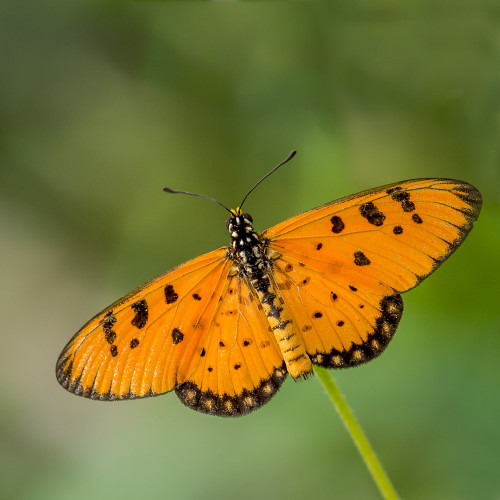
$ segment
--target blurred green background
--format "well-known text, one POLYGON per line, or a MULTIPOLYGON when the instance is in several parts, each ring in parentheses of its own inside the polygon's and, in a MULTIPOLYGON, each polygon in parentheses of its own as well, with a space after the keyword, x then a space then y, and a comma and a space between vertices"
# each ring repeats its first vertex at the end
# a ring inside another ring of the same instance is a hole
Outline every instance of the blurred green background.
POLYGON ((163 185, 209 194, 234 207, 249 187, 294 148, 298 156, 258 188, 246 203, 259 231, 306 209, 361 190, 408 178, 449 177, 470 181, 482 191, 485 203, 478 224, 458 252, 430 279, 405 296, 405 311, 397 335, 384 356, 364 366, 334 375, 401 495, 407 499, 500 498, 499 304, 499 213, 500 9, 465 8, 441 9, 428 2, 414 2, 405 7, 389 0, 354 8, 347 2, 329 6, 321 3, 171 4, 166 3, 48 2, 3 2, 0 7, 0 157, 2 297, 0 495, 2 499, 216 498, 225 499, 379 498, 370 477, 317 380, 295 383, 289 379, 271 403, 241 419, 218 419, 188 410, 173 396, 107 404, 76 397, 59 388, 54 375, 55 362, 64 344, 91 316, 135 286, 189 258, 228 243, 224 210, 204 200, 164 194, 163 185))

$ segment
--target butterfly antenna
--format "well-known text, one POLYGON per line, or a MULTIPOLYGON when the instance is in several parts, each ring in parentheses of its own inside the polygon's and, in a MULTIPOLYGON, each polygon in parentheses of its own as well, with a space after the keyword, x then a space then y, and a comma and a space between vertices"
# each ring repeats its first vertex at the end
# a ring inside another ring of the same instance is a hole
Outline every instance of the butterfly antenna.
POLYGON ((168 187, 164 187, 163 190, 164 191, 168 193, 177 194, 182 194, 194 196, 203 198, 209 200, 218 204, 228 211, 230 213, 232 213, 231 210, 222 203, 219 201, 213 198, 206 195, 194 193, 183 191, 174 190, 168 187))
POLYGON ((244 198, 239 207, 241 210, 241 208, 249 195, 257 186, 280 167, 289 161, 295 156, 296 152, 296 150, 292 150, 286 158, 263 177, 248 191, 244 198))

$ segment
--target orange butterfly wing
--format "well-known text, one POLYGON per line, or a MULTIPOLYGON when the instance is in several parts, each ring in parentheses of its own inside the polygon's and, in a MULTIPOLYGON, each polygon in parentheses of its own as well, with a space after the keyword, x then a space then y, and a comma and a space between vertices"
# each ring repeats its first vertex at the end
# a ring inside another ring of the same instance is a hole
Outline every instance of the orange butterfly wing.
POLYGON ((394 333, 402 313, 403 304, 399 293, 409 290, 436 269, 463 241, 477 218, 481 207, 481 197, 477 188, 463 182, 443 179, 424 179, 397 183, 350 196, 306 212, 281 223, 262 233, 274 258, 274 276, 284 300, 291 312, 313 363, 328 367, 347 367, 368 361, 382 352, 394 333))
POLYGON ((225 259, 227 249, 221 248, 187 262, 138 288, 113 304, 89 321, 71 340, 64 349, 58 360, 56 370, 57 377, 62 386, 76 394, 100 400, 123 399, 149 396, 167 392, 186 379, 193 371, 207 334, 207 328, 218 306, 218 301, 227 286, 227 279, 232 263, 225 259))
POLYGON ((242 415, 260 407, 276 393, 287 374, 280 351, 255 298, 244 280, 236 276, 230 276, 232 262, 226 258, 227 249, 223 248, 192 260, 140 287, 104 310, 83 327, 66 346, 57 363, 57 377, 62 386, 80 396, 103 400, 128 399, 158 395, 174 389, 183 403, 198 411, 224 416, 242 415))
POLYGON ((245 414, 263 405, 277 392, 287 373, 281 352, 255 294, 241 276, 233 276, 229 280, 225 294, 221 297, 220 306, 208 328, 201 359, 190 377, 176 389, 176 393, 184 404, 199 411, 224 416, 235 416, 245 414))

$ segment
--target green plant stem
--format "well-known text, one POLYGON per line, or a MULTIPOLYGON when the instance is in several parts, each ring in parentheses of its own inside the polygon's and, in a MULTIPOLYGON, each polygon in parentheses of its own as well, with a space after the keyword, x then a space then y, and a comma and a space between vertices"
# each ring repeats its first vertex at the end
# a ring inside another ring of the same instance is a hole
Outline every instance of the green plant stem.
POLYGON ((341 393, 336 383, 330 373, 325 369, 320 367, 314 366, 314 370, 325 389, 355 444, 384 499, 395 500, 399 499, 397 494, 375 453, 359 424, 355 418, 345 399, 341 393))

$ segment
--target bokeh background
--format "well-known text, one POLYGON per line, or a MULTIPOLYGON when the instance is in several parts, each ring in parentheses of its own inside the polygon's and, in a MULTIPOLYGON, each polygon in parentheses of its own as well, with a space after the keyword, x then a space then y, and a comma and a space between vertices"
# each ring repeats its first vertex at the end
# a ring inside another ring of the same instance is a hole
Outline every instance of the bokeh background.
POLYGON ((395 339, 382 357, 364 366, 334 375, 403 498, 499 498, 500 416, 499 209, 500 9, 463 6, 457 1, 449 11, 430 2, 410 2, 406 7, 387 0, 355 7, 346 1, 333 6, 320 3, 128 3, 41 1, 0 3, 0 204, 2 284, 1 290, 0 411, 0 498, 5 499, 213 498, 226 499, 379 498, 373 482, 317 380, 295 383, 289 379, 271 403, 241 419, 222 419, 198 414, 184 407, 175 396, 106 404, 76 397, 59 388, 53 372, 58 353, 75 331, 100 309, 143 282, 189 258, 228 243, 224 210, 204 200, 164 194, 163 185, 209 194, 234 207, 249 187, 294 148, 298 157, 255 190, 246 205, 260 230, 306 209, 360 190, 413 177, 449 177, 467 180, 483 191, 484 207, 477 225, 459 251, 422 285, 405 296, 405 312, 395 339))

